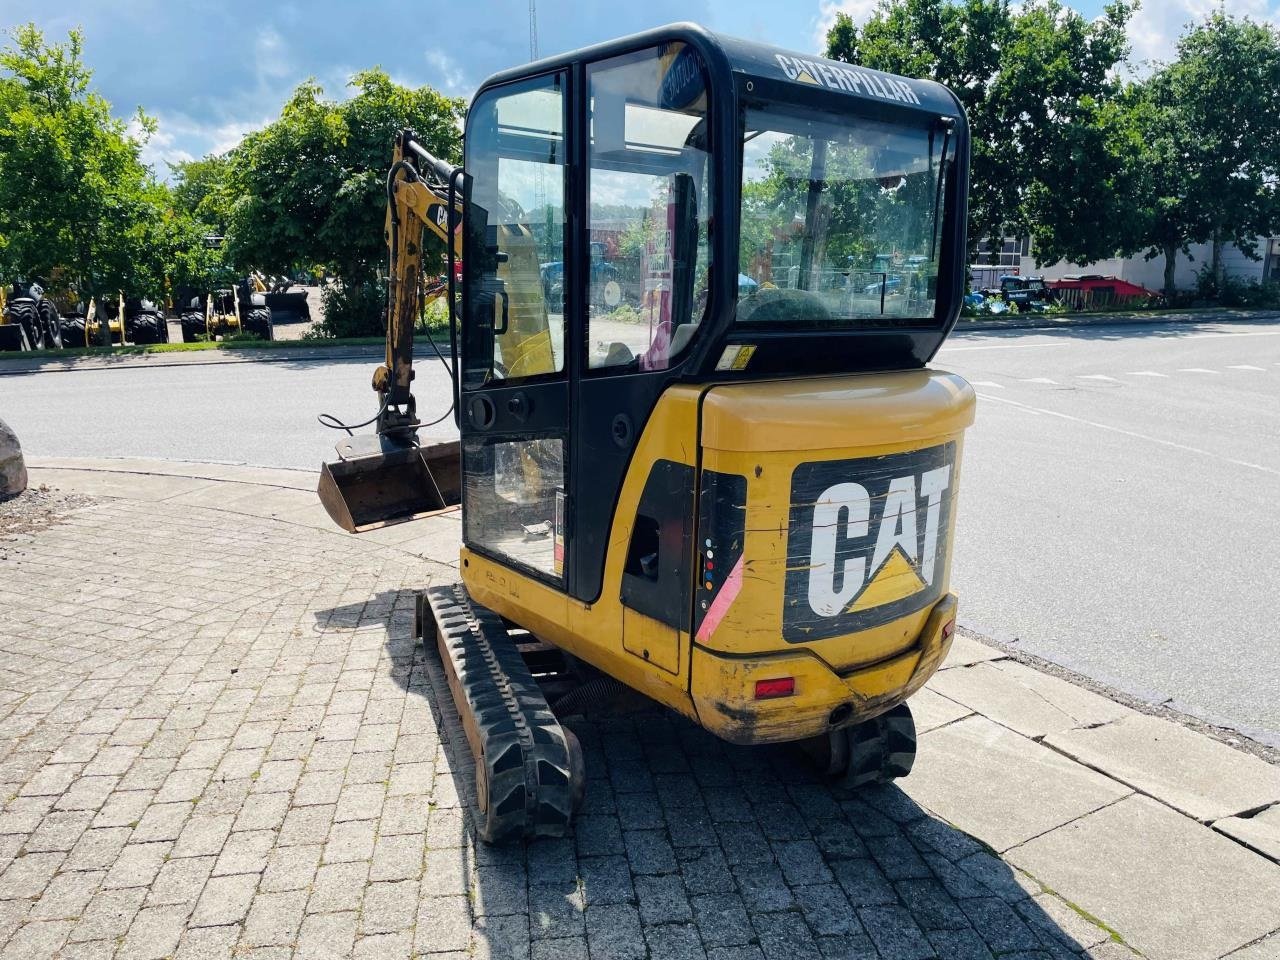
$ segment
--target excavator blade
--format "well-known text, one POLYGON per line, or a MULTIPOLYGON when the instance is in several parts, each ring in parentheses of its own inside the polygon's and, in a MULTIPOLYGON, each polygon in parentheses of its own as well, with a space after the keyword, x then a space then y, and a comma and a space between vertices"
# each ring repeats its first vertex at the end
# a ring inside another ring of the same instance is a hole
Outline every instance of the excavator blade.
POLYGON ((420 446, 398 446, 374 437, 347 440, 337 446, 338 459, 323 464, 317 493, 329 516, 341 527, 349 532, 358 533, 439 513, 461 503, 460 450, 457 440, 420 446))
POLYGON ((309 305, 305 291, 289 291, 291 292, 275 293, 269 292, 264 295, 266 304, 271 309, 273 324, 285 324, 310 322, 311 316, 309 305))

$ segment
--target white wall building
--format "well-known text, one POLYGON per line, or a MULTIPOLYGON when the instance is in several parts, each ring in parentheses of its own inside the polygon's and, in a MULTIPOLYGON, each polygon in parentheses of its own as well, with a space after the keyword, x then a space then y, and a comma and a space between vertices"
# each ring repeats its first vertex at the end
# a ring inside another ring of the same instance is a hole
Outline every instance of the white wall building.
MULTIPOLYGON (((1097 274, 1116 277, 1155 291, 1161 291, 1164 283, 1164 258, 1161 254, 1147 261, 1141 254, 1126 258, 1112 258, 1085 265, 1075 264, 1064 261, 1037 268, 1028 240, 1005 239, 999 252, 992 250, 986 242, 980 244, 974 266, 987 265, 999 266, 1003 271, 1024 276, 1042 276, 1046 279, 1059 279, 1070 274, 1097 274)), ((1244 282, 1273 280, 1280 283, 1280 238, 1259 238, 1257 249, 1260 260, 1252 260, 1233 244, 1227 244, 1222 252, 1225 274, 1244 282)), ((1190 255, 1178 252, 1175 281, 1178 290, 1195 289, 1197 275, 1211 261, 1211 244, 1196 244, 1189 247, 1190 255)))

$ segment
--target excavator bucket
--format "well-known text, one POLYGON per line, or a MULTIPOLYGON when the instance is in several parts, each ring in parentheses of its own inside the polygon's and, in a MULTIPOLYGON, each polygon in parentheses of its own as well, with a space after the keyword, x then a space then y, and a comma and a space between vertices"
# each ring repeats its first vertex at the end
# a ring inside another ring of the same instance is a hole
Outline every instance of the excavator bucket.
POLYGON ((461 502, 460 448, 457 440, 421 446, 394 446, 374 438, 362 438, 338 444, 338 460, 323 463, 318 490, 319 497, 329 516, 343 529, 356 533, 433 515, 453 507, 461 502))
POLYGON ((266 303, 272 313, 272 320, 274 324, 285 324, 310 322, 311 316, 306 291, 291 291, 289 292, 269 292, 264 294, 266 303))

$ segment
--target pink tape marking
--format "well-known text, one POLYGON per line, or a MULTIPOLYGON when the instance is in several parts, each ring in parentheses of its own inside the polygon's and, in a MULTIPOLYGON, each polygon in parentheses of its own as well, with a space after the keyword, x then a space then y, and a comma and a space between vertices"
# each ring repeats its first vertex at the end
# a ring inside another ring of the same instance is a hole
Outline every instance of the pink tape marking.
POLYGON ((695 638, 698 643, 705 642, 718 627, 742 588, 744 568, 744 558, 739 557, 722 587, 710 606, 695 638))

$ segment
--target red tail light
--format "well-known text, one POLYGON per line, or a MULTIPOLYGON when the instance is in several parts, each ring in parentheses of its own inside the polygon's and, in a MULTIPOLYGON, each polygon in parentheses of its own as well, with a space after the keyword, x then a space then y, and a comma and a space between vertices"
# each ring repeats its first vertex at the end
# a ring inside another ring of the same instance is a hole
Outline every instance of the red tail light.
POLYGON ((950 638, 955 629, 955 620, 953 619, 944 625, 941 631, 941 635, 944 640, 950 638))
POLYGON ((758 680, 755 685, 755 699, 769 699, 790 696, 794 694, 795 682, 793 677, 758 680))

